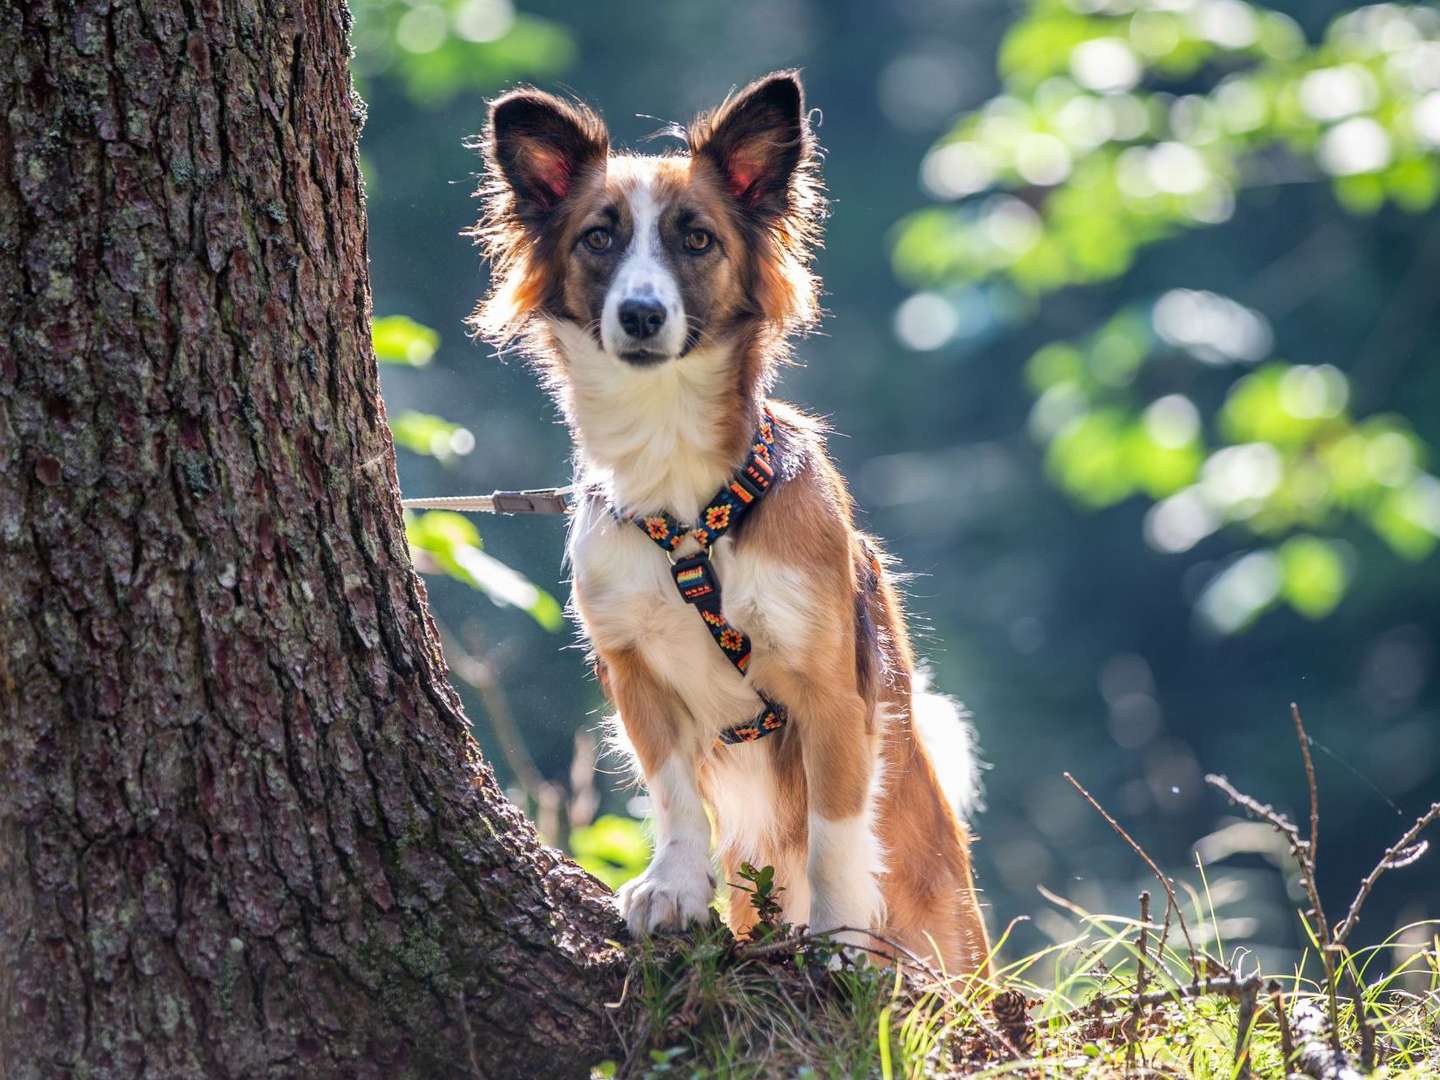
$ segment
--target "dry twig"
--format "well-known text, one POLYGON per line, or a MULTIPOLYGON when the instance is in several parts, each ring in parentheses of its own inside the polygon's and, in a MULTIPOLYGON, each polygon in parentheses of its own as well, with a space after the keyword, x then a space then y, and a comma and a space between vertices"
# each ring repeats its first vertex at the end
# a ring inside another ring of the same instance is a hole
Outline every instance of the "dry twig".
POLYGON ((1278 985, 1272 983, 1270 989, 1272 1008, 1280 1032, 1283 1068, 1287 1073, 1295 1055, 1294 1038, 1288 1014, 1285 1007, 1284 996, 1278 985))
POLYGON ((1107 823, 1132 849, 1150 869, 1168 895, 1167 924, 1170 911, 1174 912, 1186 942, 1188 956, 1192 971, 1198 972, 1197 953, 1172 883, 1142 846, 1106 811, 1090 792, 1086 789, 1067 771, 1062 775, 1107 823))
POLYGON ((1236 1070, 1235 1075, 1238 1080, 1249 1080, 1252 1076, 1250 1046, 1256 1011, 1256 1004, 1260 986, 1259 978, 1246 981, 1242 986, 1238 1000, 1235 1054, 1236 1070))
POLYGON ((1150 991, 1142 995, 1120 994, 1109 995, 1099 994, 1086 1004, 1058 1015, 1055 1019, 1063 1023, 1089 1018, 1126 1007, 1146 1007, 1212 996, 1226 997, 1238 1001, 1247 993, 1256 992, 1262 984, 1258 974, 1242 978, 1227 974, 1214 977, 1203 977, 1194 983, 1177 985, 1167 989, 1150 991))
POLYGON ((1142 1007, 1141 1000, 1145 993, 1148 953, 1148 936, 1151 894, 1147 891, 1142 891, 1139 895, 1139 905, 1140 921, 1137 944, 1137 969, 1135 994, 1132 1009, 1132 1026, 1136 1036, 1127 1042, 1126 1051, 1126 1065, 1127 1071, 1133 1066, 1142 1020, 1142 1007))
POLYGON ((1420 834, 1440 818, 1440 802, 1435 802, 1396 843, 1389 848, 1374 869, 1366 876, 1350 906, 1347 915, 1334 932, 1334 942, 1342 945, 1359 920, 1361 910, 1378 880, 1387 870, 1404 868, 1420 858, 1428 849, 1428 842, 1419 840, 1420 834))
POLYGON ((1234 803, 1252 815, 1270 824, 1286 838, 1296 860, 1300 879, 1310 904, 1310 917, 1314 920, 1321 962, 1324 969, 1334 1050, 1340 1050, 1335 963, 1335 943, 1320 899, 1314 855, 1319 822, 1318 788, 1306 730, 1298 706, 1292 702, 1291 711, 1305 771, 1309 801, 1310 833, 1308 839, 1301 836, 1299 828, 1282 813, 1237 789, 1223 776, 1212 774, 1205 777, 1206 782, 1221 791, 1234 803))

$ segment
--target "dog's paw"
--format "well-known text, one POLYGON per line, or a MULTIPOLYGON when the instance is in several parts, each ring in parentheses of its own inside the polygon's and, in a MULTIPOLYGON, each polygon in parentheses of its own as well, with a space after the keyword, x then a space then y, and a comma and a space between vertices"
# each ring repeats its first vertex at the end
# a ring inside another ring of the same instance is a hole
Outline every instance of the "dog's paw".
POLYGON ((682 930, 691 924, 705 921, 715 890, 715 881, 707 861, 667 859, 662 858, 656 860, 644 874, 621 887, 617 895, 620 910, 632 935, 645 936, 664 931, 682 930))

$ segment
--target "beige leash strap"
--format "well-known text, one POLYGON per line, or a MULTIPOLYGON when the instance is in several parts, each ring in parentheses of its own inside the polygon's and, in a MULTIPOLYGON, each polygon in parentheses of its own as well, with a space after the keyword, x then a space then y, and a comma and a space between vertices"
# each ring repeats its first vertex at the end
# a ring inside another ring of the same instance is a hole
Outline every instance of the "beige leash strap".
POLYGON ((458 496, 402 499, 402 507, 411 510, 447 510, 465 512, 485 512, 512 515, 519 514, 558 515, 567 513, 573 505, 577 489, 575 485, 563 487, 513 491, 497 490, 488 495, 458 496))

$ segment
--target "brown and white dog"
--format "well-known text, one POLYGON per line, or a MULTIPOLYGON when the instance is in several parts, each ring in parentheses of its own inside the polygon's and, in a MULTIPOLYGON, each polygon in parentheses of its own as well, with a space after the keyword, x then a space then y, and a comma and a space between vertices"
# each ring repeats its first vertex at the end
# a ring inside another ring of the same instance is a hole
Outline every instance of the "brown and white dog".
MULTIPOLYGON (((652 798, 657 850, 648 870, 619 893, 630 930, 643 935, 704 919, 713 899, 712 833, 726 881, 735 882, 740 862, 774 866, 785 919, 820 933, 841 928, 869 929, 956 972, 986 968, 987 941, 972 878, 964 815, 978 794, 970 731, 949 699, 924 693, 897 593, 877 544, 857 530, 843 479, 826 455, 821 424, 803 413, 767 398, 791 335, 814 324, 818 283, 809 269, 825 207, 801 82, 793 72, 775 73, 727 99, 683 132, 688 152, 657 156, 611 153, 606 125, 584 105, 520 88, 492 102, 482 147, 484 216, 475 231, 492 265, 492 290, 474 317, 477 330, 501 346, 521 341, 566 416, 576 446, 577 480, 589 493, 578 502, 569 538, 576 607, 602 680, 652 798), (774 488, 712 552, 727 621, 751 638, 751 661, 742 676, 719 650, 701 619, 677 593, 665 556, 628 517, 664 512, 691 523, 745 460, 767 402, 774 420, 779 473, 774 488), (717 734, 756 715, 760 692, 788 708, 789 725, 772 736, 740 745, 716 745, 717 734)), ((754 926, 744 893, 731 892, 728 918, 737 935, 754 926)), ((842 940, 867 945, 866 935, 852 929, 842 940)))

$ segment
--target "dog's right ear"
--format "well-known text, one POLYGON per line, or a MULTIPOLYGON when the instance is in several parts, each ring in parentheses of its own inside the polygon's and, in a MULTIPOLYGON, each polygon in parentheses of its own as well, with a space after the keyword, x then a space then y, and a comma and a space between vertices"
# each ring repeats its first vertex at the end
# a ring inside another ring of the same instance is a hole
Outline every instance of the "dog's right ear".
POLYGON ((485 172, 478 193, 482 202, 481 221, 468 233, 478 241, 491 265, 491 289, 470 322, 481 335, 496 343, 507 343, 523 332, 532 314, 543 306, 550 283, 544 258, 555 238, 546 226, 588 177, 604 171, 609 149, 608 132, 602 120, 588 108, 527 87, 506 93, 491 103, 485 130, 480 142, 485 172))
POLYGON ((527 88, 510 92, 491 102, 484 144, 488 166, 506 183, 514 198, 513 211, 526 224, 539 224, 564 201, 589 170, 603 169, 608 153, 608 131, 603 121, 583 104, 567 102, 550 94, 527 88))

